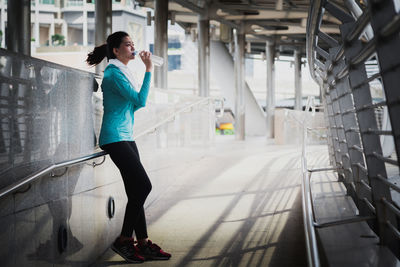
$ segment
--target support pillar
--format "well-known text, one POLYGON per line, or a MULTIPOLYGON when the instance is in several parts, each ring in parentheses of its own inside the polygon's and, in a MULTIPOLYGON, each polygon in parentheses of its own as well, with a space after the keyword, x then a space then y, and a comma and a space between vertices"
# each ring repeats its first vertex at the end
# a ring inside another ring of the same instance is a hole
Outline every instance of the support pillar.
POLYGON ((68 25, 66 21, 64 20, 62 24, 61 33, 64 37, 65 42, 65 46, 68 46, 68 25))
MULTIPOLYGON (((112 32, 112 0, 104 0, 102 1, 96 1, 95 4, 95 46, 99 46, 105 43, 107 38, 112 32)), ((104 70, 107 64, 106 60, 103 60, 100 64, 96 66, 95 72, 100 75, 104 70)))
POLYGON ((55 33, 55 26, 54 22, 51 22, 49 29, 49 46, 50 46, 54 45, 52 43, 52 37, 55 33))
POLYGON ((210 26, 208 16, 204 15, 199 15, 198 26, 198 74, 199 92, 199 96, 208 97, 210 92, 209 93, 210 61, 210 33, 209 35, 210 26))
POLYGON ((1 2, 1 14, 0 29, 2 33, 1 43, 1 47, 4 48, 5 46, 5 38, 6 40, 5 31, 5 8, 6 6, 5 1, 7 0, 0 0, 1 2))
POLYGON ((295 69, 294 73, 295 77, 294 76, 295 86, 295 100, 294 109, 297 110, 302 110, 302 93, 301 74, 301 53, 300 49, 295 49, 294 52, 294 69, 295 69))
POLYGON ((154 54, 163 58, 165 63, 159 67, 155 67, 154 71, 155 75, 154 77, 155 87, 160 88, 167 89, 168 59, 168 0, 155 0, 154 19, 155 30, 154 33, 154 54))
POLYGON ((236 74, 235 87, 235 136, 237 140, 245 140, 245 103, 244 99, 245 79, 245 39, 244 28, 242 24, 240 29, 235 31, 235 36, 234 34, 235 42, 235 57, 234 66, 236 74))
POLYGON ((40 31, 39 14, 39 0, 35 0, 35 19, 34 30, 35 46, 38 47, 40 46, 40 31))
POLYGON ((10 1, 7 1, 7 15, 8 19, 7 26, 7 36, 6 41, 7 49, 14 52, 21 53, 27 55, 31 54, 30 44, 31 34, 31 5, 30 0, 14 0, 10 1))
POLYGON ((275 99, 275 91, 274 66, 275 46, 273 41, 267 41, 266 45, 267 73, 267 97, 266 101, 267 123, 267 138, 274 138, 274 121, 275 99))
POLYGON ((88 33, 87 16, 87 2, 85 1, 83 1, 83 33, 83 46, 87 46, 88 44, 88 33))

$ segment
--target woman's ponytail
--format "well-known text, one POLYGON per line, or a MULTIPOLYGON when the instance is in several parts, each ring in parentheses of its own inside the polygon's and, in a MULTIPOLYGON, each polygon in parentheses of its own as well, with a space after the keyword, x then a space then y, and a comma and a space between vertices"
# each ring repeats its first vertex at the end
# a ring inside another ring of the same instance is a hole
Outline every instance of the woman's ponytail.
POLYGON ((107 43, 97 47, 95 47, 93 51, 88 54, 86 61, 88 65, 93 66, 98 64, 105 58, 103 57, 107 57, 107 59, 115 59, 116 57, 113 51, 113 48, 119 48, 122 42, 124 37, 129 36, 126 32, 119 31, 112 34, 107 37, 107 43))
POLYGON ((95 47, 93 51, 88 54, 86 61, 88 65, 93 66, 94 66, 100 63, 107 55, 107 44, 103 44, 103 45, 96 47, 95 47))

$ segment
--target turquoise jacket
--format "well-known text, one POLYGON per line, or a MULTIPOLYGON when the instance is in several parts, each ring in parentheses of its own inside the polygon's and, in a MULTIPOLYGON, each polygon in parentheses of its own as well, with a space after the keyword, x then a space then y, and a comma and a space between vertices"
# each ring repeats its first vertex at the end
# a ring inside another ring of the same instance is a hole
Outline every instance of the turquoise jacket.
POLYGON ((103 103, 104 111, 101 130, 100 132, 99 143, 100 146, 111 143, 122 141, 133 141, 134 112, 140 108, 145 106, 150 86, 151 73, 146 71, 142 86, 139 92, 135 91, 128 79, 116 65, 109 64, 104 71, 104 75, 101 87, 103 92, 103 103))

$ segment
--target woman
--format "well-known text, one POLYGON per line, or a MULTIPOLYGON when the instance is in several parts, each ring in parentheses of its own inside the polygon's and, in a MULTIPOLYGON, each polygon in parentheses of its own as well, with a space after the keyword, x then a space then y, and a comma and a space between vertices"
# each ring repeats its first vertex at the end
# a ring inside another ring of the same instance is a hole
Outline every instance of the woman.
POLYGON ((102 149, 109 153, 112 160, 120 170, 128 197, 121 235, 116 239, 111 248, 129 262, 142 262, 146 260, 167 260, 172 256, 148 239, 145 214, 143 206, 148 195, 153 187, 140 161, 139 154, 133 136, 134 112, 140 108, 145 106, 149 90, 152 66, 150 57, 151 53, 142 51, 138 54, 146 67, 146 71, 141 89, 138 93, 134 87, 134 79, 127 66, 128 62, 135 59, 133 42, 126 32, 116 32, 107 37, 107 43, 95 48, 88 56, 86 60, 89 65, 93 66, 99 64, 106 56, 108 61, 104 74, 102 84, 104 112, 99 142, 102 149), (132 237, 135 230, 137 245, 132 237))

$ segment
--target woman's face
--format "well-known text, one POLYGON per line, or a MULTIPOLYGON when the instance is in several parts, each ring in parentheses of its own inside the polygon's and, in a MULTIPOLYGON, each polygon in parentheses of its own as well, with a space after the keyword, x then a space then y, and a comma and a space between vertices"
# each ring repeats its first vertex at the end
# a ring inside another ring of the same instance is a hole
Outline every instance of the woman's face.
POLYGON ((114 48, 114 53, 116 56, 122 63, 126 64, 130 61, 128 60, 132 60, 136 57, 132 54, 134 51, 134 45, 132 40, 129 36, 125 36, 122 41, 119 47, 120 48, 114 48))

